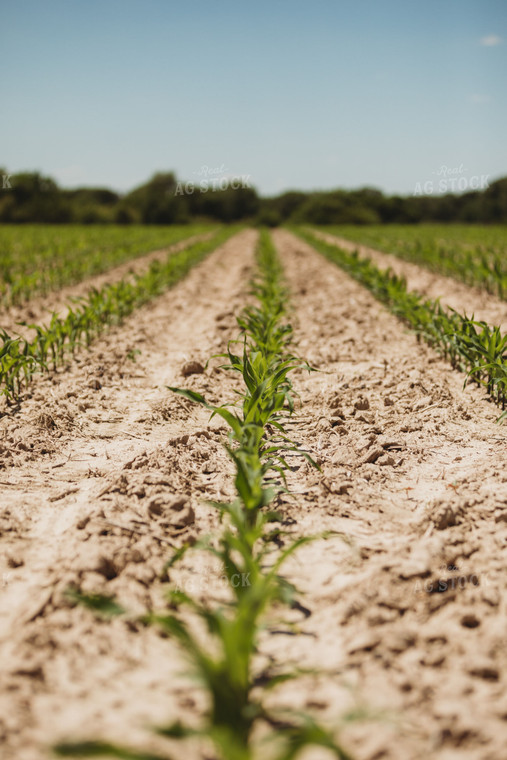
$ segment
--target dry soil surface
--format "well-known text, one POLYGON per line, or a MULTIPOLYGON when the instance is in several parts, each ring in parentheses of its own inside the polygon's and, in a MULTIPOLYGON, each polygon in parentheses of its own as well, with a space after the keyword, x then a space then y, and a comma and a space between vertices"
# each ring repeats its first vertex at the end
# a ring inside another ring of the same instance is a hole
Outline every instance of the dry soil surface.
POLYGON ((275 234, 293 293, 298 350, 321 372, 300 378, 301 410, 297 425, 298 439, 319 456, 322 475, 303 465, 290 475, 300 503, 287 503, 287 518, 297 521, 297 531, 309 534, 322 530, 341 531, 345 540, 330 539, 305 546, 291 566, 289 576, 305 593, 304 604, 312 614, 300 624, 304 635, 282 642, 274 638, 264 646, 272 655, 323 668, 328 673, 309 680, 307 690, 287 689, 286 697, 293 705, 313 707, 332 723, 339 706, 350 707, 351 701, 379 720, 344 728, 344 741, 358 759, 502 760, 506 756, 507 736, 507 623, 505 567, 507 547, 507 429, 494 424, 499 412, 478 389, 462 390, 462 378, 411 334, 358 284, 286 231, 275 234))
POLYGON ((379 268, 384 269, 390 268, 395 274, 405 277, 409 290, 413 290, 433 299, 441 298, 442 304, 450 307, 493 325, 501 326, 504 332, 507 328, 507 302, 477 288, 470 287, 454 279, 437 274, 421 266, 403 260, 391 254, 381 252, 377 250, 322 231, 315 231, 318 237, 325 241, 338 244, 345 250, 350 252, 357 251, 361 257, 370 258, 379 268))
MULTIPOLYGON (((163 297, 136 312, 119 328, 111 331, 65 371, 36 381, 19 411, 0 418, 0 684, 0 737, 2 760, 37 760, 53 756, 47 748, 60 739, 102 737, 158 747, 145 726, 185 716, 191 720, 201 700, 180 673, 187 668, 174 646, 150 628, 97 621, 86 609, 70 607, 64 592, 73 584, 87 591, 114 594, 134 613, 155 607, 168 583, 163 568, 172 547, 214 530, 218 520, 203 500, 231 497, 230 465, 219 441, 224 437, 218 421, 208 424, 209 415, 167 390, 166 385, 191 386, 218 402, 231 388, 227 374, 215 368, 202 372, 206 360, 236 334, 234 317, 245 300, 256 237, 254 231, 245 231, 222 246, 163 297)), ((190 561, 179 582, 184 589, 205 593, 212 568, 195 569, 190 561)))
MULTIPOLYGON (((499 412, 478 388, 461 389, 463 380, 350 278, 286 231, 274 233, 292 292, 296 348, 319 372, 298 372, 294 380, 301 400, 290 426, 293 437, 319 460, 321 473, 294 455, 289 478, 294 495, 279 497, 285 528, 295 536, 335 533, 304 546, 284 571, 302 592, 300 608, 291 611, 292 636, 270 628, 262 637, 258 665, 271 660, 320 670, 272 694, 274 701, 311 711, 327 725, 340 727, 343 742, 357 760, 505 760, 507 741, 506 585, 507 515, 506 428, 494 424, 499 412), (351 708, 367 717, 364 722, 344 720, 351 708)), ((219 569, 188 555, 177 575, 163 570, 170 548, 217 529, 217 516, 205 500, 232 497, 231 467, 221 444, 226 433, 218 421, 166 389, 167 385, 185 385, 220 403, 232 397, 235 381, 214 362, 202 373, 206 360, 237 334, 234 317, 246 300, 256 234, 247 230, 216 251, 181 283, 101 339, 65 372, 39 379, 19 412, 0 418, 1 543, 0 588, 0 736, 3 760, 48 760, 50 744, 63 738, 106 738, 156 750, 164 746, 145 727, 178 719, 197 721, 204 697, 181 673, 185 666, 175 645, 152 629, 121 620, 99 622, 84 608, 71 606, 64 592, 71 585, 115 595, 133 612, 156 608, 169 581, 204 598, 219 594, 219 569)), ((188 751, 172 747, 172 756, 193 759, 210 756, 198 746, 188 751)), ((329 755, 311 749, 304 760, 321 760, 329 755)))

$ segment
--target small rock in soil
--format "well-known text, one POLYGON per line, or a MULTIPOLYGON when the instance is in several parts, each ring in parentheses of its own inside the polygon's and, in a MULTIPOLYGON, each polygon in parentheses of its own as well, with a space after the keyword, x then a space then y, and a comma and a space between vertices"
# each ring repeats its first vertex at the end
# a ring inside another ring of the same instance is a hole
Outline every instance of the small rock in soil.
POLYGON ((362 463, 364 464, 373 463, 377 461, 377 460, 385 455, 384 449, 382 447, 376 446, 368 452, 366 456, 363 458, 362 463))
POLYGON ((377 464, 381 466, 392 466, 395 464, 395 460, 392 456, 388 454, 384 454, 384 455, 379 457, 377 460, 377 464))
POLYGON ((468 667, 468 671, 471 675, 492 681, 497 681, 499 677, 499 672, 494 662, 487 659, 478 659, 468 667))
POLYGON ((448 527, 456 525, 456 515, 453 509, 447 505, 443 505, 438 511, 433 519, 436 529, 440 530, 444 530, 448 527))
POLYGON ((193 509, 191 506, 187 506, 176 514, 171 521, 171 524, 176 527, 184 527, 193 524, 195 521, 195 514, 193 509))
POLYGON ((196 361, 190 361, 185 364, 182 368, 181 373, 185 377, 195 374, 200 374, 204 373, 204 368, 202 364, 196 361))
POLYGON ((461 626, 468 628, 475 628, 480 625, 480 621, 477 616, 472 613, 466 613, 461 619, 461 626))
POLYGON ((13 568, 17 568, 23 566, 25 563, 23 558, 15 554, 11 554, 10 551, 7 555, 7 563, 8 567, 13 568))
POLYGON ((349 646, 348 650, 349 654, 364 651, 371 651, 377 647, 381 640, 379 635, 375 631, 370 631, 358 636, 357 636, 353 643, 349 646))

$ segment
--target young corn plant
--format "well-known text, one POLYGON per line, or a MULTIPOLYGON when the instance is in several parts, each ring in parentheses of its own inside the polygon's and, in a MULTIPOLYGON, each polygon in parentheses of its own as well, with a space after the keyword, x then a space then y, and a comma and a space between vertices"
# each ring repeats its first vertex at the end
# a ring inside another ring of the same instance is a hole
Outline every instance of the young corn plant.
POLYGON ((285 484, 285 472, 288 468, 285 456, 289 451, 299 453, 315 465, 310 456, 295 445, 287 435, 283 422, 285 417, 293 412, 294 407, 292 383, 289 376, 292 371, 301 367, 311 369, 304 361, 288 352, 293 330, 284 320, 287 308, 287 291, 281 279, 281 271, 274 248, 267 233, 262 232, 258 253, 259 274, 252 282, 252 293, 257 299, 259 305, 246 307, 237 321, 242 335, 242 341, 231 341, 225 354, 218 355, 229 360, 224 368, 242 375, 244 390, 238 392, 239 400, 230 408, 209 405, 202 395, 187 389, 169 388, 174 392, 202 405, 226 421, 231 431, 227 450, 236 467, 235 485, 251 524, 255 523, 258 511, 272 501, 275 494, 273 478, 267 480, 268 474, 279 475, 285 484), (243 347, 242 354, 233 353, 232 346, 241 342, 243 347), (269 491, 262 487, 267 482, 271 487, 269 491))
MULTIPOLYGON (((287 291, 281 281, 281 270, 268 233, 261 233, 258 255, 259 276, 253 280, 252 294, 256 296, 259 305, 247 307, 238 319, 243 345, 242 355, 234 353, 230 344, 224 357, 229 360, 225 368, 241 374, 245 390, 239 393, 240 399, 235 405, 236 411, 208 404, 200 394, 184 389, 171 389, 204 406, 227 421, 231 430, 227 450, 235 465, 235 484, 238 498, 232 505, 217 505, 222 512, 228 514, 231 527, 225 530, 222 547, 232 547, 250 569, 248 575, 253 581, 247 592, 239 591, 232 619, 233 626, 243 619, 242 604, 245 599, 252 618, 246 620, 250 635, 244 634, 245 641, 253 641, 252 637, 259 624, 258 615, 274 600, 290 603, 293 589, 281 580, 277 572, 284 559, 298 547, 302 541, 293 542, 267 573, 262 566, 269 544, 263 528, 273 515, 263 510, 272 502, 277 490, 272 474, 280 474, 285 481, 284 471, 288 466, 283 454, 299 450, 287 437, 283 423, 284 416, 293 412, 292 387, 289 377, 291 371, 306 364, 288 352, 292 331, 290 325, 283 323, 287 307, 287 291), (264 599, 260 608, 254 599, 264 599), (255 548, 260 540, 263 547, 260 551, 255 548)), ((346 757, 345 753, 334 741, 331 735, 307 718, 302 722, 285 721, 266 714, 261 704, 252 699, 251 691, 255 681, 243 680, 244 689, 237 699, 243 719, 236 715, 231 724, 230 714, 224 726, 219 725, 219 736, 225 737, 229 747, 223 756, 242 760, 251 757, 250 737, 254 723, 260 720, 277 727, 285 742, 280 758, 295 757, 306 744, 316 743, 329 747, 337 757, 346 757), (230 743, 236 726, 243 726, 245 732, 239 736, 238 755, 230 743)), ((226 550, 221 559, 229 577, 238 576, 239 568, 231 559, 232 555, 226 550)), ((297 675, 285 673, 265 681, 272 685, 297 675)), ((207 730, 212 737, 216 729, 216 716, 214 712, 212 723, 207 730)), ((227 669, 220 682, 227 682, 227 669)), ((189 652, 195 658, 195 649, 192 645, 189 652)), ((248 659, 249 663, 255 650, 251 648, 248 659)), ((177 727, 171 735, 176 736, 181 729, 177 727)), ((227 693, 235 694, 232 686, 227 693)))
POLYGON ((438 300, 426 299, 416 292, 409 292, 404 279, 395 275, 389 270, 380 270, 367 258, 359 258, 357 252, 351 254, 334 245, 322 241, 306 230, 294 230, 299 236, 365 286, 400 319, 432 346, 450 360, 453 367, 467 373, 464 387, 470 378, 485 386, 492 400, 505 410, 498 419, 499 423, 507 419, 505 407, 507 400, 507 335, 502 336, 499 327, 492 327, 451 309, 444 309, 438 300))
MULTIPOLYGON (((176 613, 154 617, 153 621, 178 639, 209 695, 210 708, 200 733, 212 739, 220 756, 229 760, 250 760, 253 756, 253 730, 260 724, 273 725, 281 721, 282 714, 266 708, 262 702, 265 690, 300 675, 300 671, 254 671, 253 660, 258 648, 258 638, 264 616, 271 606, 278 603, 287 604, 292 601, 294 589, 280 578, 279 571, 285 559, 297 549, 305 540, 294 541, 275 561, 265 566, 270 550, 262 540, 263 520, 259 521, 255 529, 257 540, 253 542, 255 548, 261 541, 261 549, 252 549, 252 544, 242 533, 243 525, 237 514, 231 514, 232 530, 228 527, 221 536, 218 548, 207 547, 220 561, 233 592, 233 598, 228 606, 211 608, 179 592, 173 592, 172 600, 176 613), (208 634, 218 644, 213 649, 217 654, 211 655, 199 642, 177 612, 181 606, 187 607, 205 622, 208 634)), ((196 734, 177 723, 162 730, 165 735, 175 738, 196 734)), ((294 717, 291 724, 292 734, 302 732, 301 723, 294 717)), ((327 743, 331 746, 332 738, 326 734, 327 743)))
POLYGON ((152 262, 148 271, 129 280, 122 280, 117 283, 106 285, 100 289, 92 288, 86 297, 75 300, 74 308, 70 307, 65 318, 54 313, 48 326, 20 324, 35 330, 36 334, 32 341, 10 336, 3 329, 0 333, 0 394, 4 395, 9 404, 19 401, 22 388, 27 387, 35 372, 55 371, 66 362, 68 354, 73 355, 83 344, 88 347, 108 326, 120 323, 138 307, 161 294, 181 279, 199 262, 236 232, 238 228, 225 228, 214 235, 210 240, 200 241, 176 253, 170 254, 165 262, 152 262))
MULTIPOLYGON (((504 410, 507 399, 507 335, 502 336, 498 327, 492 328, 484 322, 476 322, 468 320, 469 331, 464 340, 472 368, 468 372, 465 386, 469 377, 477 379, 479 383, 486 385, 488 392, 504 410), (475 327, 481 328, 479 333, 475 327)), ((505 419, 505 412, 501 417, 505 419)))
MULTIPOLYGON (((155 625, 178 642, 190 667, 190 675, 198 679, 207 694, 209 706, 198 727, 189 727, 179 721, 155 728, 157 734, 173 740, 198 739, 211 741, 220 760, 255 760, 259 755, 260 744, 255 739, 256 732, 264 735, 262 754, 272 760, 291 760, 309 745, 326 747, 334 758, 351 760, 349 755, 336 743, 331 732, 321 727, 307 715, 265 706, 265 695, 281 684, 299 677, 307 672, 301 669, 255 668, 254 661, 259 647, 259 634, 265 625, 264 618, 274 605, 287 605, 293 600, 295 589, 278 575, 284 561, 310 538, 295 541, 272 561, 270 556, 272 552, 263 539, 263 521, 259 521, 255 529, 254 551, 249 540, 245 540, 241 532, 241 517, 231 509, 231 526, 225 529, 216 546, 203 540, 191 550, 203 549, 219 559, 228 582, 229 602, 213 606, 196 599, 178 590, 168 593, 169 610, 144 616, 141 620, 145 625, 155 625), (196 620, 203 624, 211 645, 203 643, 203 636, 196 631, 196 620), (267 741, 273 744, 273 750, 266 749, 267 741)), ((62 743, 55 748, 58 755, 69 757, 107 756, 132 760, 172 760, 172 754, 152 755, 115 745, 89 741, 78 743, 62 743)), ((82 602, 104 616, 122 615, 123 609, 113 600, 96 596, 81 598, 82 602)), ((169 564, 173 566, 185 552, 182 548, 169 564)), ((79 600, 80 595, 73 592, 73 599, 79 600)))
MULTIPOLYGON (((169 611, 144 616, 144 624, 156 624, 177 640, 208 695, 209 708, 199 729, 190 728, 177 721, 157 731, 170 739, 205 738, 212 741, 220 760, 253 760, 259 755, 255 736, 259 728, 272 743, 271 760, 291 760, 309 745, 325 746, 335 758, 349 760, 349 756, 336 742, 332 734, 306 715, 266 707, 264 696, 267 690, 302 674, 301 670, 282 670, 274 668, 257 672, 254 663, 265 618, 277 606, 294 604, 295 588, 279 575, 283 562, 311 537, 292 541, 280 554, 270 541, 273 532, 267 527, 273 515, 267 510, 278 490, 272 474, 284 475, 286 449, 297 450, 284 433, 283 419, 293 411, 289 373, 303 363, 288 353, 291 329, 280 322, 286 311, 286 292, 280 283, 281 272, 269 239, 263 234, 258 255, 260 275, 254 282, 253 290, 259 299, 259 306, 246 309, 238 320, 242 331, 243 353, 236 356, 228 346, 228 368, 243 375, 245 388, 233 410, 208 404, 200 394, 187 389, 171 389, 202 405, 225 420, 230 428, 227 450, 235 465, 236 500, 228 504, 214 504, 225 519, 219 541, 202 540, 191 549, 209 551, 219 562, 228 581, 229 602, 214 606, 176 590, 169 593, 169 611), (198 619, 204 624, 212 645, 203 644, 191 620, 198 619), (190 623, 185 611, 192 613, 190 623)), ((154 757, 110 745, 86 743, 58 746, 58 753, 68 756, 104 755, 139 760, 154 757)), ((184 547, 173 555, 165 570, 173 568, 188 548, 184 547)), ((111 600, 106 600, 106 608, 111 611, 111 600)))

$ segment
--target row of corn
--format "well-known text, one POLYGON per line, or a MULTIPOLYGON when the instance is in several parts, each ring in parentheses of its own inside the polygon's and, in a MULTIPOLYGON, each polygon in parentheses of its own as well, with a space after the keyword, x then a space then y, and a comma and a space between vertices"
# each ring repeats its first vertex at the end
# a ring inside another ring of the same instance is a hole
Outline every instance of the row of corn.
POLYGON ((199 235, 211 230, 213 227, 201 225, 164 227, 129 226, 127 235, 124 227, 69 225, 0 225, 0 307, 19 306, 36 296, 44 296, 65 286, 73 285, 153 250, 166 248, 194 235, 199 235))
POLYGON ((380 270, 367 258, 360 258, 356 252, 348 253, 336 245, 320 240, 307 230, 296 230, 298 235, 370 290, 376 298, 384 304, 423 339, 443 354, 451 363, 454 368, 466 373, 465 386, 470 379, 484 386, 491 397, 504 411, 499 418, 499 422, 507 418, 507 335, 502 335, 499 327, 491 327, 486 323, 442 306, 438 300, 425 298, 416 292, 407 290, 405 279, 394 274, 389 270, 380 270))
POLYGON ((432 271, 464 282, 470 286, 478 286, 503 299, 507 299, 507 232, 505 226, 448 225, 412 225, 352 226, 334 227, 327 230, 349 240, 369 246, 422 266, 432 271))
POLYGON ((198 242, 176 253, 170 254, 165 261, 153 261, 145 273, 106 285, 99 289, 92 288, 86 296, 77 300, 69 307, 64 317, 54 313, 48 325, 24 325, 35 332, 35 337, 30 338, 10 336, 5 330, 0 330, 0 393, 6 397, 8 403, 16 403, 36 373, 54 371, 79 349, 87 346, 109 326, 118 324, 138 307, 159 295, 178 281, 196 264, 235 232, 234 228, 224 228, 209 240, 198 242))
MULTIPOLYGON (((186 552, 208 552, 219 562, 228 581, 228 599, 220 603, 194 597, 176 588, 169 592, 168 609, 143 617, 145 625, 156 625, 178 642, 207 693, 209 708, 198 727, 175 722, 158 729, 158 733, 173 740, 199 739, 212 745, 220 760, 251 760, 262 755, 273 760, 291 760, 311 744, 327 748, 331 756, 346 760, 350 757, 336 742, 332 734, 307 714, 267 706, 266 695, 279 684, 300 676, 302 671, 273 665, 259 671, 255 663, 261 629, 268 627, 273 611, 296 605, 294 587, 279 574, 283 563, 296 549, 311 538, 293 540, 282 532, 275 509, 277 496, 286 489, 287 457, 300 455, 309 458, 289 437, 285 425, 293 410, 292 371, 308 365, 290 351, 292 328, 287 322, 288 294, 282 279, 282 271, 268 233, 262 231, 257 255, 258 273, 251 285, 255 303, 245 308, 238 319, 240 338, 228 344, 224 368, 243 379, 237 402, 221 406, 210 405, 202 395, 191 390, 170 388, 218 415, 227 423, 230 431, 225 447, 234 465, 236 498, 233 502, 213 504, 221 515, 221 534, 177 551, 169 562, 171 572, 186 552), (199 633, 199 621, 207 630, 205 643, 199 633)), ((58 752, 64 756, 105 756, 135 760, 168 760, 169 755, 152 755, 99 741, 59 745, 58 752)), ((115 601, 74 593, 74 598, 100 610, 106 607, 121 614, 123 609, 115 601)))

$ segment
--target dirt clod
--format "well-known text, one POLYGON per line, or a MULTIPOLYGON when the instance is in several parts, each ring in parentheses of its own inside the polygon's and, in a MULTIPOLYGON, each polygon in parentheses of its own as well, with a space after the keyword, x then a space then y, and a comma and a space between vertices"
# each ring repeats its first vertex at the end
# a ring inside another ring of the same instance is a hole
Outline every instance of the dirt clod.
POLYGON ((189 361, 182 366, 181 374, 185 377, 196 374, 200 374, 204 373, 204 366, 200 363, 196 361, 189 361))

